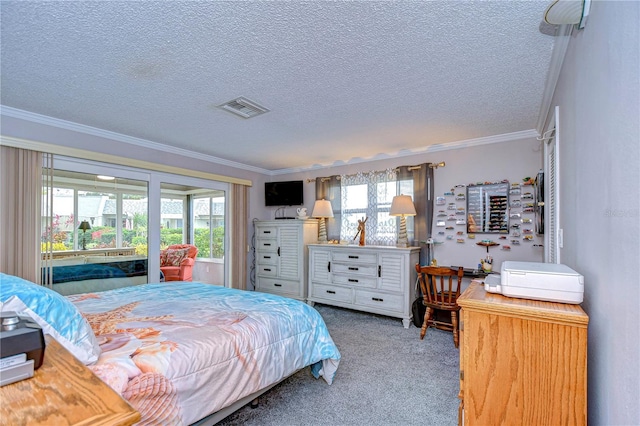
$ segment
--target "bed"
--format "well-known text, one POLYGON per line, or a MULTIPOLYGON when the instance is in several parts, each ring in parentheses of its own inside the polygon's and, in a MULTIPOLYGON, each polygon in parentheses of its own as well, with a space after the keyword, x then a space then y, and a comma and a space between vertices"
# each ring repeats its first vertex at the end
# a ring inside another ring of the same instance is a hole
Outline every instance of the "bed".
POLYGON ((275 295, 244 291, 193 282, 175 282, 148 284, 96 293, 88 293, 64 297, 52 291, 12 276, 0 274, 0 300, 3 309, 27 312, 52 335, 141 413, 141 424, 171 424, 214 423, 254 397, 299 370, 308 367, 311 374, 332 384, 341 356, 320 315, 311 307, 301 302, 275 295))
POLYGON ((63 295, 67 295, 97 291, 102 291, 147 283, 147 257, 138 255, 131 255, 127 256, 74 256, 52 260, 50 267, 45 266, 41 268, 42 283, 51 281, 54 290, 63 295))

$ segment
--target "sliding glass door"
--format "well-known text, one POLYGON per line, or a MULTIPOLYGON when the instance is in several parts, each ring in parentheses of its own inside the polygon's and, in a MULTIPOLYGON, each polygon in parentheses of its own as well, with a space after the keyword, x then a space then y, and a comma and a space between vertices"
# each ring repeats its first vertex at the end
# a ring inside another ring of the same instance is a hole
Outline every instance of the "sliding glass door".
POLYGON ((227 251, 229 234, 227 228, 229 184, 202 179, 144 170, 66 157, 56 157, 50 170, 44 170, 49 177, 43 190, 42 243, 43 282, 64 294, 103 290, 142 283, 163 281, 161 252, 175 244, 190 244, 198 248, 190 279, 216 285, 229 286, 229 272, 227 251), (94 271, 83 276, 89 267, 83 265, 94 265, 94 271), (75 266, 75 270, 60 267, 75 266), (102 276, 109 273, 115 276, 102 276))
MULTIPOLYGON (((225 256, 228 235, 227 228, 227 202, 228 184, 183 177, 174 179, 172 183, 161 182, 160 230, 160 249, 164 250, 176 244, 189 244, 198 248, 192 272, 192 279, 196 281, 225 286, 228 282, 227 256, 225 256)), ((165 260, 161 256, 161 263, 165 260)))
POLYGON ((148 177, 143 173, 109 168, 99 164, 83 162, 70 159, 57 159, 53 168, 43 171, 49 177, 43 191, 42 231, 42 243, 43 283, 64 294, 99 291, 144 283, 148 282, 148 177))

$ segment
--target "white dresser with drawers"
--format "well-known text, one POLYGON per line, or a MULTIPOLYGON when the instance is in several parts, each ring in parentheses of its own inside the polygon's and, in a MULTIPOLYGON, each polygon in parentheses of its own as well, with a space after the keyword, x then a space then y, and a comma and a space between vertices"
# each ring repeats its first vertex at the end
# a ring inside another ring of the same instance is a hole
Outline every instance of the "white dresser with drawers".
POLYGON ((255 290, 265 292, 272 293, 304 301, 307 296, 307 244, 318 241, 318 221, 314 219, 301 220, 297 219, 287 220, 259 221, 255 222, 256 249, 255 253, 256 265, 256 271, 255 290))
POLYGON ((411 306, 416 278, 415 265, 419 260, 420 247, 401 248, 385 246, 366 246, 323 244, 309 244, 309 255, 308 303, 312 305, 316 302, 400 318, 405 328, 408 328, 412 317, 411 306))

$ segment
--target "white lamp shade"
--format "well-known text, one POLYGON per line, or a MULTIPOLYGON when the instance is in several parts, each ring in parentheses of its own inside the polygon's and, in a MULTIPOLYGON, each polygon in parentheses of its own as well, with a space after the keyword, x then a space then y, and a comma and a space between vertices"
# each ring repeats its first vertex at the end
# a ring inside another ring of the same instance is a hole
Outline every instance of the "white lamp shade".
POLYGON ((319 218, 330 218, 334 217, 332 207, 330 201, 322 199, 323 200, 316 200, 314 206, 312 213, 312 217, 319 218))
POLYGON ((417 214, 414 205, 410 196, 406 195, 398 195, 393 198, 390 210, 390 216, 413 216, 417 214))

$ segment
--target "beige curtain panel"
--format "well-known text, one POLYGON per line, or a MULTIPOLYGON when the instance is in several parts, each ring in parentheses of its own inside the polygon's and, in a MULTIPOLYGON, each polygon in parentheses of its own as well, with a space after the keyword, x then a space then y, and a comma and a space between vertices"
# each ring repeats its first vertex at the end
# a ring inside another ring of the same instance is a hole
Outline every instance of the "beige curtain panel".
POLYGON ((231 233, 230 237, 231 245, 231 263, 230 261, 231 268, 230 287, 243 290, 247 288, 247 240, 248 203, 248 187, 240 184, 231 184, 231 233))
POLYGON ((42 152, 33 151, 10 147, 2 145, 0 149, 0 271, 4 273, 17 276, 33 282, 40 283, 40 252, 42 175, 42 152))

